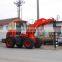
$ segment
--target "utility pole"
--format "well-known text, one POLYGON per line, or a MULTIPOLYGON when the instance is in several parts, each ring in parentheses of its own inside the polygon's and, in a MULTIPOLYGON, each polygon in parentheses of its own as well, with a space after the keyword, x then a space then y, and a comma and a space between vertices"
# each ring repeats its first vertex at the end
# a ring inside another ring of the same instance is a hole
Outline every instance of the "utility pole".
POLYGON ((53 42, 54 47, 56 50, 56 22, 55 20, 53 24, 54 31, 53 35, 54 33, 53 42))
POLYGON ((20 5, 21 7, 21 20, 22 18, 22 4, 25 2, 23 0, 19 0, 15 2, 15 3, 17 7, 18 13, 18 17, 20 20, 20 5))
POLYGON ((39 0, 37 0, 37 19, 39 19, 39 0))

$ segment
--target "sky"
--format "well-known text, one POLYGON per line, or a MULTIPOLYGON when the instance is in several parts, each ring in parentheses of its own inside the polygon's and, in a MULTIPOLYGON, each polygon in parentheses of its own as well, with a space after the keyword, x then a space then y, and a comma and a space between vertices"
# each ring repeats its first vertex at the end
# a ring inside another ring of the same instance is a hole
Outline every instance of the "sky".
MULTIPOLYGON (((40 13, 39 18, 48 18, 52 17, 56 19, 57 19, 57 15, 60 21, 61 19, 62 21, 62 0, 39 0, 39 11, 40 13)), ((38 0, 24 0, 25 2, 22 6, 22 19, 28 21, 28 23, 34 23, 35 19, 36 21, 37 16, 37 12, 36 1, 38 0)), ((4 19, 17 17, 17 8, 15 4, 13 3, 17 1, 18 0, 0 0, 0 19, 4 19)), ((21 17, 20 16, 20 18, 21 18, 21 17)))

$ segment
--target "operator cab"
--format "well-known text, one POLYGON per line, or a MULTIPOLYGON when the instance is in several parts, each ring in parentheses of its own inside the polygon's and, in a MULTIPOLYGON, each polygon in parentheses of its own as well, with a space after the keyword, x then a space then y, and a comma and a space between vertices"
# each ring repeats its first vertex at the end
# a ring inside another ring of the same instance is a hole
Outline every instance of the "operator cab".
POLYGON ((26 32, 27 26, 26 21, 18 21, 15 25, 16 31, 17 29, 17 34, 21 33, 22 34, 26 34, 26 32))
POLYGON ((14 35, 19 36, 21 34, 26 34, 27 22, 22 20, 16 19, 14 20, 10 23, 9 23, 8 27, 8 31, 6 36, 16 36, 14 35))

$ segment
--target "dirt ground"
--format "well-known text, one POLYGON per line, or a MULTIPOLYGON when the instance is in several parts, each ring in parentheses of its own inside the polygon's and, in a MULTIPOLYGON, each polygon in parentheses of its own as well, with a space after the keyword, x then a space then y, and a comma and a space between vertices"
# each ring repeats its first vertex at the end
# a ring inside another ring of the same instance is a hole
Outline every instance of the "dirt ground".
POLYGON ((42 47, 38 49, 36 48, 32 49, 18 48, 6 48, 5 45, 0 43, 0 62, 62 62, 62 47, 57 47, 55 50, 53 46, 42 46, 42 47))

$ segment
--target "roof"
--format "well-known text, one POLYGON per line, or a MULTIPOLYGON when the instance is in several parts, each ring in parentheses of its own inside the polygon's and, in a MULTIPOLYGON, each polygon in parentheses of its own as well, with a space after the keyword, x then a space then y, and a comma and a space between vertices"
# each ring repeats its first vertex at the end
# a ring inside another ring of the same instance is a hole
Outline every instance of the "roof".
POLYGON ((62 23, 62 21, 56 21, 56 23, 62 23))
MULTIPOLYGON (((13 21, 17 22, 19 19, 17 18, 11 18, 7 19, 4 19, 0 20, 0 26, 6 25, 12 22, 13 21)), ((22 20, 22 23, 26 23, 27 22, 22 20)))

